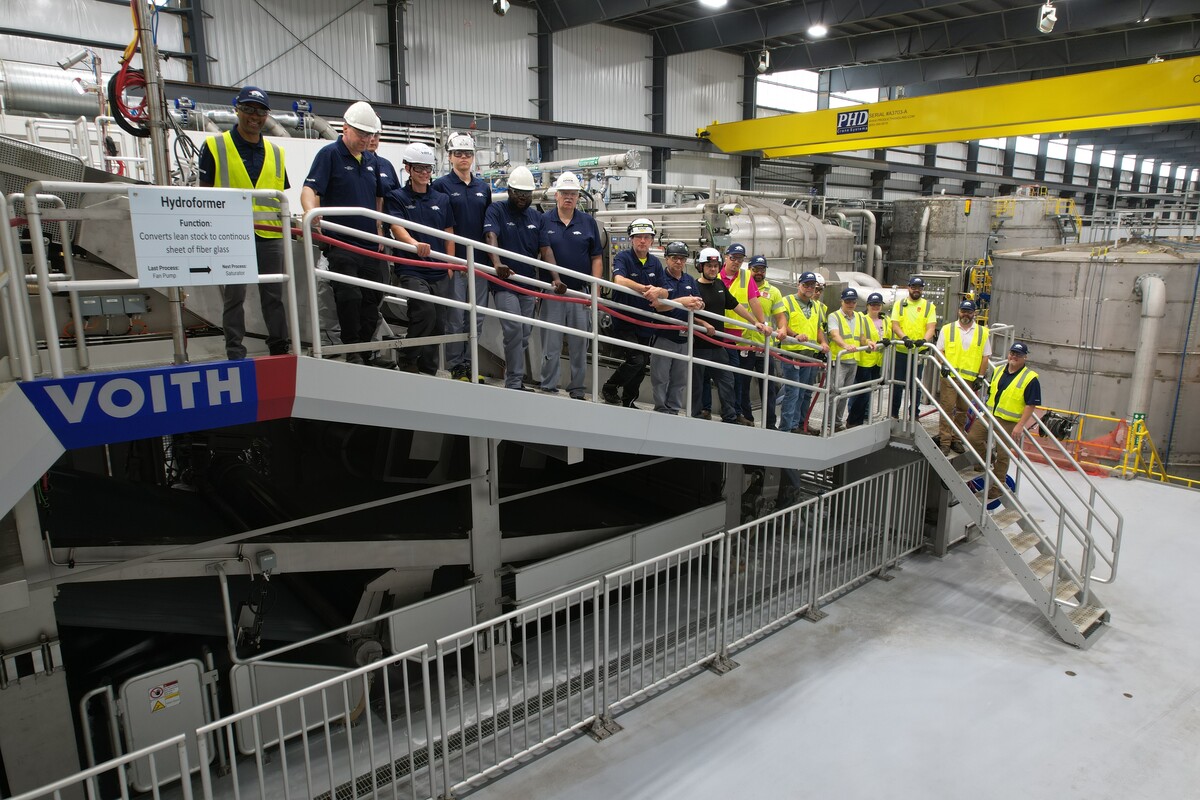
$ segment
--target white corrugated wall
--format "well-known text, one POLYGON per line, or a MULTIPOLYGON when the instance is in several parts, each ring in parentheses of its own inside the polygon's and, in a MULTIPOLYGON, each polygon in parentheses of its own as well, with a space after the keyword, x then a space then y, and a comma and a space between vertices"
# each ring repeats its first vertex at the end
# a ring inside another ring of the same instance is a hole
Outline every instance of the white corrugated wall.
POLYGON ((734 55, 715 51, 684 53, 667 59, 667 121, 666 132, 675 135, 694 135, 697 128, 704 127, 715 121, 728 122, 742 120, 741 99, 743 58, 734 55))
POLYGON ((495 16, 486 0, 416 0, 408 4, 404 19, 405 59, 407 74, 407 103, 411 105, 511 116, 536 118, 537 76, 530 68, 536 65, 536 15, 531 9, 514 7, 503 17, 495 16))
POLYGON ((641 131, 650 131, 651 98, 650 94, 652 46, 650 36, 603 25, 590 25, 569 29, 553 36, 553 86, 554 118, 559 121, 641 131))
POLYGON ((666 165, 666 183, 707 187, 710 181, 715 179, 718 188, 737 188, 740 169, 739 157, 719 154, 673 152, 666 165))
POLYGON ((385 9, 368 0, 205 0, 205 11, 212 15, 205 22, 209 55, 217 60, 209 66, 213 83, 234 86, 252 84, 280 93, 387 101, 390 91, 379 79, 386 78, 386 49, 376 45, 387 40, 385 9))

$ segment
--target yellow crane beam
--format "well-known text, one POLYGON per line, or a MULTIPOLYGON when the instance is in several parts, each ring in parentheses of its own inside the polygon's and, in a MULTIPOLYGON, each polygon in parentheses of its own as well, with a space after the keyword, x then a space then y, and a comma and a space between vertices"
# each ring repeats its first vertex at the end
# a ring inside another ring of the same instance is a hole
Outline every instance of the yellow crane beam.
POLYGON ((1140 125, 1170 123, 1200 119, 1200 55, 1162 62, 977 89, 728 123, 715 123, 696 132, 726 153, 762 150, 766 157, 773 158, 1044 133, 1057 133, 1140 125))

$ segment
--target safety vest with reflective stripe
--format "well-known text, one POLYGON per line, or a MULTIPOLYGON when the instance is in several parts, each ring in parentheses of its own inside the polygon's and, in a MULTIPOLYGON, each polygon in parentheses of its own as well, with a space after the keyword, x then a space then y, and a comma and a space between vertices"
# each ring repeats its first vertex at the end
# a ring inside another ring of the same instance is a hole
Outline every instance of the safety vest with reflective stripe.
MULTIPOLYGON (((783 297, 779 289, 765 281, 758 286, 760 294, 757 299, 763 312, 765 322, 773 327, 772 321, 774 316, 773 309, 782 301, 783 297)), ((760 344, 764 342, 764 335, 756 331, 751 331, 743 329, 745 337, 749 340, 760 344)))
POLYGON ((816 301, 809 304, 807 314, 796 295, 787 295, 782 304, 782 309, 787 316, 787 322, 790 333, 794 337, 800 334, 805 334, 810 341, 803 343, 784 343, 784 349, 794 351, 805 350, 819 350, 818 336, 822 320, 819 307, 816 301))
MULTIPOLYGON (((731 281, 727 287, 738 303, 745 305, 747 309, 751 311, 748 301, 749 282, 751 281, 749 270, 745 268, 740 268, 738 277, 731 281)), ((741 327, 747 322, 733 309, 724 311, 725 316, 742 324, 728 326, 726 332, 731 334, 736 333, 744 336, 746 328, 741 327)))
MULTIPOLYGON (((936 312, 934 304, 924 298, 918 301, 913 301, 906 298, 896 300, 890 315, 890 320, 898 321, 904 338, 923 340, 928 323, 936 320, 936 312)), ((898 352, 908 352, 908 348, 903 345, 897 345, 898 352)))
MULTIPOLYGON (((219 136, 211 137, 208 141, 209 149, 213 156, 216 168, 215 186, 222 188, 262 189, 283 191, 285 182, 284 154, 278 146, 264 139, 264 163, 256 184, 252 183, 244 164, 236 149, 230 131, 219 136)), ((254 211, 279 214, 280 206, 279 201, 272 198, 255 197, 252 201, 254 211)), ((256 229, 256 235, 263 238, 282 238, 282 232, 256 229)))
MULTIPOLYGON (((856 354, 856 359, 859 366, 868 368, 882 365, 883 359, 883 348, 878 348, 874 351, 861 351, 856 354)), ((862 343, 868 341, 880 342, 885 338, 890 338, 890 336, 884 336, 869 315, 863 314, 866 334, 862 339, 862 343)), ((886 329, 889 324, 887 320, 880 318, 885 329, 883 333, 886 333, 886 329)))
POLYGON ((831 315, 838 319, 840 335, 848 348, 843 348, 830 338, 831 356, 834 360, 857 360, 857 353, 844 352, 848 350, 853 350, 861 345, 864 332, 865 314, 861 312, 856 311, 848 318, 840 308, 831 315))
POLYGON ((1026 405, 1024 397, 1025 388, 1029 382, 1037 377, 1037 373, 1025 367, 1011 380, 997 401, 996 395, 1001 376, 1007 368, 1007 364, 1002 364, 995 367, 992 376, 989 392, 988 407, 998 419, 1010 422, 1015 422, 1019 421, 1026 405))
POLYGON ((975 324, 973 335, 969 336, 971 342, 964 341, 962 329, 956 321, 944 325, 940 334, 945 342, 945 356, 950 365, 966 380, 973 381, 978 375, 978 369, 982 361, 984 348, 989 336, 989 332, 985 325, 975 324))

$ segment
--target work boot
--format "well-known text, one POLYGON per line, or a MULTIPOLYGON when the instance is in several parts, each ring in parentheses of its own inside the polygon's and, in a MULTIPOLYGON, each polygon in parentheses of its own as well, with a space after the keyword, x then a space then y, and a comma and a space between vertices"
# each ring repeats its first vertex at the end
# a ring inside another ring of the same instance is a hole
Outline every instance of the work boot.
POLYGON ((703 410, 698 413, 695 416, 700 419, 707 420, 711 420, 711 411, 707 410, 703 410))
POLYGON ((965 453, 965 446, 961 441, 956 439, 950 443, 950 448, 953 452, 957 454, 961 454, 965 453))
POLYGON ((616 405, 620 404, 620 397, 616 387, 608 384, 602 385, 602 398, 605 403, 616 405))

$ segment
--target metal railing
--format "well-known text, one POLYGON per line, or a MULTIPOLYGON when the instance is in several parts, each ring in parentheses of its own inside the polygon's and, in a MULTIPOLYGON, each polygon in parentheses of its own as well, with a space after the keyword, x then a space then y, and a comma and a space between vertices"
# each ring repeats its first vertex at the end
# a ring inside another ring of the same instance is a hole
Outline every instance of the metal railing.
MULTIPOLYGON (((1089 602, 1091 583, 1112 583, 1117 575, 1124 516, 1037 417, 1031 417, 1030 427, 1040 432, 1041 436, 1025 437, 1017 430, 1015 438, 1006 432, 979 397, 957 378, 948 377, 957 397, 964 400, 974 417, 972 424, 987 426, 983 452, 979 453, 968 443, 965 449, 967 457, 982 473, 981 497, 993 486, 999 490, 1010 508, 1017 510, 1029 529, 1035 531, 1058 562, 1051 585, 1051 597, 1055 594, 1061 570, 1081 588, 1084 606, 1089 602), (1024 481, 1039 496, 1054 517, 1047 532, 1018 497, 1018 490, 1024 481), (1016 485, 1013 489, 995 480, 989 467, 994 453, 1002 446, 1012 454, 1016 485), (1018 442, 1018 438, 1027 438, 1049 466, 1050 470, 1039 470, 1018 442), (1056 454, 1052 458, 1042 441, 1051 442, 1056 454), (1096 573, 1098 565, 1106 566, 1106 572, 1096 573), (1104 538, 1106 547, 1099 546, 1097 538, 1104 538)), ((928 404, 932 405, 940 419, 954 427, 952 418, 933 392, 918 381, 916 385, 928 404)), ((943 353, 933 348, 923 348, 922 357, 932 370, 953 372, 943 353)), ((1080 603, 1057 598, 1060 605, 1075 607, 1080 603)), ((986 503, 980 503, 980 518, 987 513, 986 503)), ((905 426, 916 426, 916 422, 907 420, 905 426)))
MULTIPOLYGON (((150 796, 157 800, 163 796, 158 775, 160 758, 170 763, 163 771, 186 775, 190 773, 185 734, 179 734, 161 742, 110 760, 49 784, 38 789, 14 796, 9 800, 40 800, 44 798, 62 800, 65 791, 71 797, 85 796, 90 800, 112 797, 111 789, 115 787, 120 798, 127 800, 131 797, 129 771, 135 762, 145 759, 150 777, 150 796)), ((193 796, 190 779, 181 782, 181 795, 184 800, 191 800, 193 796)))

